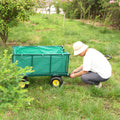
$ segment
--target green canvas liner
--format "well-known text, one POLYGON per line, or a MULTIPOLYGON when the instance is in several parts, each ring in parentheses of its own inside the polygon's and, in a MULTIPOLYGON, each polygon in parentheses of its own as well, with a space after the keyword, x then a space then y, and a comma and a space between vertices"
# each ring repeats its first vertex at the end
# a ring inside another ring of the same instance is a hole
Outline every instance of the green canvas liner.
POLYGON ((62 46, 14 46, 13 49, 12 61, 13 63, 17 61, 18 61, 17 67, 18 66, 24 68, 27 66, 32 66, 34 71, 33 73, 28 73, 25 75, 30 76, 67 76, 68 74, 69 57, 70 54, 69 53, 64 51, 64 47, 62 46))

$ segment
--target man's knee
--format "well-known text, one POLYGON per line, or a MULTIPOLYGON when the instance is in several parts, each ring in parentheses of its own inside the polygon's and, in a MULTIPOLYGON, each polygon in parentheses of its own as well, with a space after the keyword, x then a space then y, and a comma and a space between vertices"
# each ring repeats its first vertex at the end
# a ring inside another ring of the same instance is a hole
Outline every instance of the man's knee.
POLYGON ((81 79, 84 83, 85 82, 87 81, 86 77, 87 76, 83 75, 82 74, 81 79))
POLYGON ((93 80, 92 82, 89 76, 85 74, 81 76, 81 79, 84 83, 89 84, 94 84, 93 80))

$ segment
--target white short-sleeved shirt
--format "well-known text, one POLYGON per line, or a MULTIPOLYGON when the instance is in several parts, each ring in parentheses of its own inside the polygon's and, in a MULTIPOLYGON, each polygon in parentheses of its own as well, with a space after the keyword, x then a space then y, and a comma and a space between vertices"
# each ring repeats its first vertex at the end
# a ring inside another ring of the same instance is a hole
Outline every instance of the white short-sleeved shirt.
POLYGON ((112 70, 111 66, 109 62, 104 55, 100 52, 92 48, 89 48, 85 55, 83 59, 83 70, 86 71, 90 71, 98 73, 102 78, 106 79, 110 77, 111 75, 112 70))

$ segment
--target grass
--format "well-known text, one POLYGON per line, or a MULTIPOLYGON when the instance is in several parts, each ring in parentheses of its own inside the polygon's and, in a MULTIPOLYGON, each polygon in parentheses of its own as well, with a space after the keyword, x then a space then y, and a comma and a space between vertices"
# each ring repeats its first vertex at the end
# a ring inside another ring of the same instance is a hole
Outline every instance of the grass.
POLYGON ((120 118, 120 98, 119 100, 120 94, 120 84, 119 80, 120 76, 120 46, 120 32, 116 30, 110 30, 107 28, 99 27, 95 27, 90 25, 84 24, 79 21, 66 19, 65 23, 65 27, 63 30, 62 24, 63 16, 57 16, 57 20, 54 24, 54 15, 51 15, 50 19, 45 18, 41 18, 41 15, 30 16, 30 21, 22 23, 20 23, 17 27, 13 27, 9 33, 8 46, 4 48, 1 45, 0 48, 1 57, 3 49, 7 49, 9 50, 9 53, 12 53, 12 48, 10 44, 17 45, 64 45, 66 51, 71 53, 69 65, 69 73, 81 64, 82 64, 82 58, 73 56, 72 44, 78 40, 82 41, 87 44, 91 47, 96 48, 104 54, 108 54, 112 56, 112 58, 110 61, 113 70, 112 77, 107 81, 103 83, 103 88, 97 89, 93 86, 86 85, 79 79, 81 78, 76 78, 72 79, 68 77, 63 77, 63 85, 59 88, 53 88, 49 85, 49 81, 50 77, 29 77, 30 84, 28 89, 28 93, 30 97, 34 98, 33 102, 28 106, 23 107, 17 112, 10 111, 6 111, 4 114, 0 114, 2 120, 24 120, 22 119, 29 120, 119 120, 120 118))

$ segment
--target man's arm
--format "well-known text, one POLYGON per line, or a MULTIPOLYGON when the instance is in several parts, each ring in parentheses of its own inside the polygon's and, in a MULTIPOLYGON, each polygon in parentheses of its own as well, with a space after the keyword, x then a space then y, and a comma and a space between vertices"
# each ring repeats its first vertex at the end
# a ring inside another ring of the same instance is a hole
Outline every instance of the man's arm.
POLYGON ((81 71, 83 69, 83 65, 81 65, 81 66, 74 70, 72 73, 75 73, 81 71))
POLYGON ((75 73, 70 74, 70 77, 73 78, 78 77, 84 74, 88 73, 88 71, 86 71, 82 70, 82 71, 75 73))

